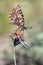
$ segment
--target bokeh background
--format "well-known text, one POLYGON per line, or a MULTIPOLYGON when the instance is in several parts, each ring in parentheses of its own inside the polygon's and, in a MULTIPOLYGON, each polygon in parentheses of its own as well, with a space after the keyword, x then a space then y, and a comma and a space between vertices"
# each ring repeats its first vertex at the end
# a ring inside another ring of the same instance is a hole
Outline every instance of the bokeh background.
POLYGON ((8 35, 16 29, 16 26, 13 26, 9 24, 11 21, 9 18, 9 15, 13 7, 16 3, 19 3, 23 12, 25 20, 25 25, 28 27, 33 26, 33 28, 31 29, 26 30, 24 33, 27 43, 31 46, 28 48, 26 48, 21 45, 17 45, 19 46, 15 47, 16 51, 17 65, 43 65, 43 0, 0 0, 0 65, 14 65, 13 58, 14 54, 13 51, 14 49, 13 42, 9 36, 8 35))

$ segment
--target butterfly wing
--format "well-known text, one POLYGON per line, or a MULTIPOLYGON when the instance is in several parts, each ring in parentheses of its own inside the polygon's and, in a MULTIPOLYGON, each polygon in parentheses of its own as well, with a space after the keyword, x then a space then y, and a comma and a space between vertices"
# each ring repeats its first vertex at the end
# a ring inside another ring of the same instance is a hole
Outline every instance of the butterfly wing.
POLYGON ((14 22, 11 22, 11 24, 20 25, 18 26, 23 26, 24 24, 24 16, 22 11, 19 5, 15 5, 13 8, 11 13, 10 14, 10 19, 14 22))

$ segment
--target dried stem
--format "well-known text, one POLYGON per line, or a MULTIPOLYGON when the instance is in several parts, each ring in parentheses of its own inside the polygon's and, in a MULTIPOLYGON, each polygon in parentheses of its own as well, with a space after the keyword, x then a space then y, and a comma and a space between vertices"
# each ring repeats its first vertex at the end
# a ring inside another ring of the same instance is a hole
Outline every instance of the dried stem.
POLYGON ((16 60, 15 49, 14 47, 14 64, 17 65, 16 60))

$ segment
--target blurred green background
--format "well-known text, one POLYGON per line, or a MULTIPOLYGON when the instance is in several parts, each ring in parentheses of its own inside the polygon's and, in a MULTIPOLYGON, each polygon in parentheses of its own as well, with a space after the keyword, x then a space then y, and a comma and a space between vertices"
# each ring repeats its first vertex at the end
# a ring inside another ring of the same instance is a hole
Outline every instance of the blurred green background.
MULTIPOLYGON (((11 41, 11 39, 8 37, 8 35, 10 32, 14 31, 14 29, 17 27, 10 25, 9 23, 12 21, 9 19, 9 15, 11 11, 13 6, 17 3, 19 3, 21 7, 22 10, 24 15, 24 18, 25 18, 25 24, 27 27, 33 26, 33 28, 32 29, 29 29, 24 32, 25 35, 25 37, 27 41, 27 43, 30 43, 31 46, 32 46, 29 51, 29 49, 27 50, 27 49, 24 49, 24 47, 21 46, 18 46, 16 47, 17 51, 19 51, 19 53, 26 54, 28 57, 31 57, 34 60, 34 62, 37 61, 37 60, 42 63, 41 64, 43 65, 43 0, 0 0, 0 48, 1 50, 0 50, 0 57, 1 57, 3 50, 4 49, 4 52, 7 47, 7 49, 9 51, 9 54, 7 54, 6 58, 9 58, 12 57, 12 55, 10 56, 10 54, 11 52, 10 52, 13 46, 12 45, 13 42, 11 41), (3 43, 5 43, 3 44, 3 43), (10 49, 10 51, 9 50, 10 49), (4 48, 3 47, 4 47, 4 48), (3 48, 3 49, 2 49, 3 48)), ((35 65, 35 64, 32 64, 35 65)), ((30 65, 32 65, 30 64, 30 65)), ((31 63, 31 62, 30 62, 31 63)), ((28 65, 28 64, 27 64, 28 65)))

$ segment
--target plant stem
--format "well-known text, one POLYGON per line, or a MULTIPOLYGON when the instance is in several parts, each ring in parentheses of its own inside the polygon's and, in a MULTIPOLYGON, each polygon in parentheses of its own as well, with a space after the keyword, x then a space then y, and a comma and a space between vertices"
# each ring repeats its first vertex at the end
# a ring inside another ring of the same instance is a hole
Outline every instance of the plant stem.
POLYGON ((15 51, 15 47, 14 50, 14 64, 17 65, 16 62, 16 58, 15 51))

